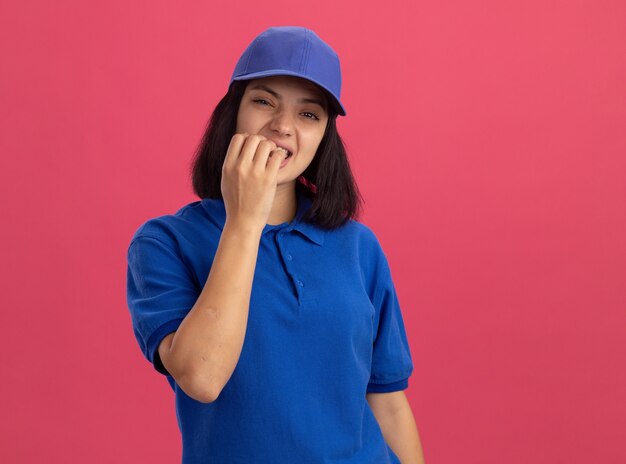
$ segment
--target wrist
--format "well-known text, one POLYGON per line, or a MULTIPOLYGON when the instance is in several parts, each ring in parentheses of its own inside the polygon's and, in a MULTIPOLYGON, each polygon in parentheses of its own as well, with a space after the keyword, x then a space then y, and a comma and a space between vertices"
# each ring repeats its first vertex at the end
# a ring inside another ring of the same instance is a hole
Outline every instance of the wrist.
POLYGON ((223 232, 229 234, 236 235, 243 238, 248 237, 252 237, 259 240, 265 226, 254 221, 239 219, 231 219, 227 218, 224 225, 223 232))

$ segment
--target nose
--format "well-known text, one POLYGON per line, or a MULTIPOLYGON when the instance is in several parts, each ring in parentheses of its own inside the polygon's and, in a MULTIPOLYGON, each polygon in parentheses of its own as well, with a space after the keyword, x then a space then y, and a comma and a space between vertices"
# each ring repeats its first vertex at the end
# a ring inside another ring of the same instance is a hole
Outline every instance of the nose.
POLYGON ((288 136, 292 134, 294 129, 293 126, 293 119, 289 112, 282 109, 275 112, 270 123, 270 129, 274 132, 283 136, 288 136))

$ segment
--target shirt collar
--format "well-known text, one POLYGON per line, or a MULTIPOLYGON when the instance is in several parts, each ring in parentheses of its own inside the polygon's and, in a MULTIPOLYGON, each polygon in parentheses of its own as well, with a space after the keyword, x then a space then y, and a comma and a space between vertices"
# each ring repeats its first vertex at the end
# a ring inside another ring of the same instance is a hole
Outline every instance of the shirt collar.
MULTIPOLYGON (((290 223, 286 223, 279 225, 285 228, 286 231, 295 230, 299 232, 310 240, 318 245, 323 245, 324 239, 324 230, 319 226, 302 221, 301 219, 304 214, 312 205, 312 200, 303 194, 297 192, 297 209, 296 216, 290 223)), ((207 198, 202 200, 202 204, 209 215, 209 219, 213 222, 222 230, 226 219, 226 213, 223 199, 211 199, 207 198)), ((264 229, 263 234, 275 227, 268 225, 264 229)))
POLYGON ((310 240, 321 246, 324 242, 324 229, 316 225, 302 221, 301 218, 312 205, 312 200, 303 194, 298 194, 298 204, 296 216, 292 222, 293 226, 293 229, 298 231, 304 235, 310 240))

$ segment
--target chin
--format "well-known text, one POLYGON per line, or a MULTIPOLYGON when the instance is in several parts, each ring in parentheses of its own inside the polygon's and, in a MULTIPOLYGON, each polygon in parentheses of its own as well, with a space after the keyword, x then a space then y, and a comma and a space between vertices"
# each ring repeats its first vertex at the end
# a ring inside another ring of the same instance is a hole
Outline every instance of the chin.
POLYGON ((281 175, 281 172, 277 177, 277 186, 281 185, 292 184, 295 186, 295 182, 296 182, 298 176, 294 177, 291 176, 287 174, 288 175, 281 175))

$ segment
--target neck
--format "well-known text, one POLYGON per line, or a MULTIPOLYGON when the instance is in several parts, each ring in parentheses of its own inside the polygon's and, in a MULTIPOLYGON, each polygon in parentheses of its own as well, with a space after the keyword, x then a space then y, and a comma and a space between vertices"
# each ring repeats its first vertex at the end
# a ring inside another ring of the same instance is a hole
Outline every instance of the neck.
POLYGON ((271 212, 268 218, 268 225, 274 225, 281 224, 285 222, 290 222, 295 218, 297 211, 297 199, 295 187, 295 182, 277 186, 276 192, 271 212))

